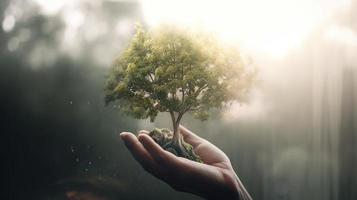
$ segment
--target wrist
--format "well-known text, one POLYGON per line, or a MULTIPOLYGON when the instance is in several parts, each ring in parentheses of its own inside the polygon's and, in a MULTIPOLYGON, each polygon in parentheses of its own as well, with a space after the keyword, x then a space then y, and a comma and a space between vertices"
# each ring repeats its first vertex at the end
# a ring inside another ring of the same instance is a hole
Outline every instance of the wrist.
POLYGON ((240 196, 241 188, 241 183, 238 177, 234 171, 233 169, 232 169, 225 173, 223 173, 225 180, 227 188, 227 191, 226 196, 229 196, 229 199, 236 200, 241 200, 240 196))
POLYGON ((244 186, 236 173, 234 172, 236 183, 236 189, 238 197, 239 200, 253 200, 252 198, 244 186))
POLYGON ((200 196, 207 200, 219 200, 223 199, 228 200, 241 200, 240 195, 239 180, 233 170, 232 170, 225 169, 221 171, 221 175, 223 176, 223 181, 222 183, 215 186, 214 189, 207 190, 199 195, 200 196))

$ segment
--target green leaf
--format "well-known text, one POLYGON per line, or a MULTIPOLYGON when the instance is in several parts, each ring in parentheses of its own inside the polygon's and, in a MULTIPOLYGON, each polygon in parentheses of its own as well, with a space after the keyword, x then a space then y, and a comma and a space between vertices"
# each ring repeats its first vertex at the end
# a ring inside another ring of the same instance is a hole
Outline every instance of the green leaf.
POLYGON ((137 26, 136 33, 128 46, 119 58, 114 61, 111 72, 108 77, 105 89, 106 94, 105 99, 106 103, 116 102, 121 110, 135 118, 144 119, 149 118, 154 121, 159 112, 166 112, 183 113, 194 110, 194 117, 203 120, 208 119, 210 108, 219 108, 225 103, 233 101, 245 101, 245 97, 255 81, 255 72, 248 70, 241 58, 238 50, 223 45, 212 37, 204 33, 200 33, 174 26, 164 26, 148 31, 144 30, 141 26, 137 26))

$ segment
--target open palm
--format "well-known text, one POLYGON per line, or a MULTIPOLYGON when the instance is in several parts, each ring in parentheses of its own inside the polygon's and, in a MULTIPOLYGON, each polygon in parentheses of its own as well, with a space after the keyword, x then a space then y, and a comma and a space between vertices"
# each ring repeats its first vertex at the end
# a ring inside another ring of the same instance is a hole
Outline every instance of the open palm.
POLYGON ((224 152, 211 143, 195 134, 181 125, 180 131, 185 141, 193 146, 194 152, 202 158, 203 163, 194 162, 185 158, 179 157, 161 148, 151 137, 147 135, 147 131, 140 131, 138 137, 131 133, 123 131, 120 135, 127 147, 133 155, 136 160, 141 164, 144 169, 156 177, 164 181, 177 191, 187 192, 198 195, 207 199, 252 199, 241 183, 233 169, 229 159, 224 152))

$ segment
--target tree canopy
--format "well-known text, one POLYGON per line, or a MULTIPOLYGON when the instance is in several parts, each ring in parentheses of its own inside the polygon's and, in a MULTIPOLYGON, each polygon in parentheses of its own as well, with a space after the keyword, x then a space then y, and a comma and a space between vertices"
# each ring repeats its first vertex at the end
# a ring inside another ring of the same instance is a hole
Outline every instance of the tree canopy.
POLYGON ((174 125, 179 122, 185 112, 193 112, 193 116, 201 120, 206 120, 209 116, 210 108, 219 108, 226 103, 236 100, 243 101, 254 80, 254 71, 248 69, 242 60, 238 50, 234 48, 225 46, 218 42, 215 38, 203 33, 199 33, 179 27, 163 26, 146 32, 139 26, 127 49, 115 60, 106 84, 106 103, 115 102, 121 110, 139 119, 149 118, 154 121, 159 112, 170 112, 174 125))

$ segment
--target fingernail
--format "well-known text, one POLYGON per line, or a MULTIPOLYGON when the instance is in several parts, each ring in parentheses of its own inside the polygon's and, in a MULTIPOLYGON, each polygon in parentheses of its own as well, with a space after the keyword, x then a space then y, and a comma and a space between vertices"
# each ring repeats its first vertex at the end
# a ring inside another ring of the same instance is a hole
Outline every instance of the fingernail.
POLYGON ((122 139, 127 135, 129 134, 126 132, 122 132, 119 134, 122 139))

